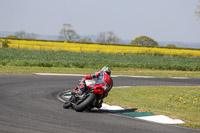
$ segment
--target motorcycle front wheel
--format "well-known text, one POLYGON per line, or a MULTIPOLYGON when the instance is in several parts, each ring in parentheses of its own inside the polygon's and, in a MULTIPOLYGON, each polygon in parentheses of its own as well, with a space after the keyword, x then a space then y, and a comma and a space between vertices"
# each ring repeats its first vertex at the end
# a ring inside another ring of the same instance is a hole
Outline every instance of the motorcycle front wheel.
POLYGON ((69 102, 65 102, 67 103, 64 103, 63 108, 65 109, 69 109, 67 108, 71 107, 71 103, 69 102))
POLYGON ((82 112, 83 111, 91 105, 92 105, 92 104, 95 100, 96 99, 96 95, 93 93, 89 93, 89 95, 84 101, 79 104, 74 106, 74 109, 78 112, 82 112))

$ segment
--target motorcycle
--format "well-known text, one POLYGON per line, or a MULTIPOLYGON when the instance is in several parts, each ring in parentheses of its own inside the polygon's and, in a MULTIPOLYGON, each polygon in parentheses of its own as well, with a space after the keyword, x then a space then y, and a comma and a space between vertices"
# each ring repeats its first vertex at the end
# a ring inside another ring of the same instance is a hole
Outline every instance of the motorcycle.
POLYGON ((83 111, 88 110, 88 111, 95 107, 96 107, 97 101, 98 103, 100 101, 100 104, 102 104, 103 100, 101 97, 100 99, 98 97, 103 93, 101 88, 96 87, 94 91, 95 81, 93 80, 84 80, 82 79, 79 84, 84 84, 84 86, 83 88, 78 90, 74 92, 72 92, 72 95, 70 99, 64 103, 63 108, 66 109, 71 108, 78 112, 82 112, 83 111))

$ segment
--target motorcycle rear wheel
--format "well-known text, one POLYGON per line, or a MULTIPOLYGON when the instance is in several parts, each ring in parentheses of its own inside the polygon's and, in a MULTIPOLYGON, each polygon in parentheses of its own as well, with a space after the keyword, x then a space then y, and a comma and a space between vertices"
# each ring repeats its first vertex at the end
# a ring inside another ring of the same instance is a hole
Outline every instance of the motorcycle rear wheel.
POLYGON ((96 95, 93 93, 89 93, 89 95, 84 101, 79 104, 74 106, 74 110, 76 110, 78 112, 82 112, 83 111, 91 105, 92 105, 92 104, 95 100, 96 99, 96 95))

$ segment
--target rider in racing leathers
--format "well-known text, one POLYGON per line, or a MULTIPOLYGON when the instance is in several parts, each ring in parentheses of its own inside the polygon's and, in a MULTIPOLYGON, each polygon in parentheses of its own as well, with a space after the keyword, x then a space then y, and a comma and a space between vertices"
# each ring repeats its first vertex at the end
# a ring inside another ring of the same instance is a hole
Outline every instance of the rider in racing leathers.
POLYGON ((72 93, 73 96, 76 93, 83 93, 85 89, 85 80, 96 78, 97 78, 97 80, 94 87, 93 86, 94 92, 95 94, 95 91, 99 91, 100 89, 100 93, 97 93, 101 95, 98 95, 98 99, 95 105, 95 107, 100 108, 102 107, 103 100, 106 96, 107 98, 108 93, 111 89, 113 85, 113 81, 110 75, 111 75, 111 69, 109 67, 105 66, 106 67, 103 67, 101 71, 96 72, 92 74, 90 74, 86 76, 85 77, 80 84, 79 88, 78 85, 72 93))

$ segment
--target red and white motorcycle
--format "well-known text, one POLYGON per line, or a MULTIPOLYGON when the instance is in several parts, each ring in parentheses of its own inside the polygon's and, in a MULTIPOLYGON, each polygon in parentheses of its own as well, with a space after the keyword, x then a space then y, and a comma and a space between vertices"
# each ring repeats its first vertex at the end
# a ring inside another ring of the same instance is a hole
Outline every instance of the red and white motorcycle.
MULTIPOLYGON (((76 91, 72 92, 71 96, 68 101, 67 100, 63 106, 65 109, 71 108, 78 112, 81 112, 85 110, 90 110, 95 107, 96 107, 97 102, 98 103, 102 104, 103 100, 100 98, 99 100, 99 96, 104 93, 104 90, 98 87, 94 89, 95 81, 93 80, 84 80, 82 79, 79 84, 84 84, 84 89, 80 89, 76 91)), ((76 87, 75 89, 77 89, 76 87)))

